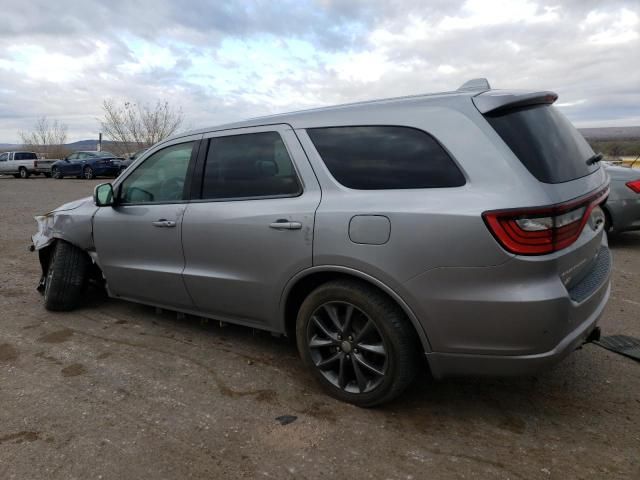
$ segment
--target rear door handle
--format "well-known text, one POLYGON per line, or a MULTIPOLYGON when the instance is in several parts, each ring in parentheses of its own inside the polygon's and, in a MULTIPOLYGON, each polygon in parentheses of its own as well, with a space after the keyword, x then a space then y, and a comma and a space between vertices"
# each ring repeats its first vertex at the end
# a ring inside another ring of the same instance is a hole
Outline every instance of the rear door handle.
POLYGON ((152 225, 156 227, 172 228, 176 226, 176 222, 175 221, 171 221, 164 219, 160 219, 160 220, 152 222, 152 225))
POLYGON ((279 220, 277 221, 272 223, 268 226, 271 228, 279 230, 297 230, 302 228, 302 224, 299 222, 291 222, 284 220, 279 220))

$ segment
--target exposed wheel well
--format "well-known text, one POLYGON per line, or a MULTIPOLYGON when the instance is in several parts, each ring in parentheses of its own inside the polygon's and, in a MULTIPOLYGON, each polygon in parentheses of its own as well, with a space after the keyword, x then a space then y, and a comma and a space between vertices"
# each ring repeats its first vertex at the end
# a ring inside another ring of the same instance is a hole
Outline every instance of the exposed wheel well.
MULTIPOLYGON (((312 273, 298 281, 290 290, 286 299, 284 312, 285 328, 288 337, 295 339, 296 320, 299 309, 306 297, 316 288, 322 284, 335 280, 350 280, 364 284, 375 289, 382 295, 388 298, 406 314, 407 313, 397 300, 390 295, 377 285, 358 276, 342 272, 336 272, 327 271, 312 273)), ((407 319, 418 340, 422 343, 422 336, 417 332, 414 323, 407 319)))
MULTIPOLYGON (((49 267, 52 253, 58 241, 66 241, 61 239, 56 239, 50 244, 38 251, 39 259, 43 276, 46 277, 49 267)), ((103 284, 103 275, 101 270, 86 251, 81 249, 89 259, 89 279, 96 283, 103 284)))

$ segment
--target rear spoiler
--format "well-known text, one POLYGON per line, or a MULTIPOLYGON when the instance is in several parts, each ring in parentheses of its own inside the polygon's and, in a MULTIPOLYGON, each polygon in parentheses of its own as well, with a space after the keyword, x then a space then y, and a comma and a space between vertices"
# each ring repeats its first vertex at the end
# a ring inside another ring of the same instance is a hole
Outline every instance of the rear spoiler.
POLYGON ((552 104, 557 100, 558 96, 555 92, 549 91, 531 92, 500 90, 489 90, 474 96, 472 100, 477 109, 483 114, 514 108, 542 104, 552 104))
POLYGON ((477 109, 483 114, 507 109, 540 104, 552 104, 557 100, 558 96, 555 92, 550 91, 532 92, 513 90, 492 90, 487 78, 477 78, 467 81, 456 90, 462 92, 479 92, 473 96, 472 100, 477 109))

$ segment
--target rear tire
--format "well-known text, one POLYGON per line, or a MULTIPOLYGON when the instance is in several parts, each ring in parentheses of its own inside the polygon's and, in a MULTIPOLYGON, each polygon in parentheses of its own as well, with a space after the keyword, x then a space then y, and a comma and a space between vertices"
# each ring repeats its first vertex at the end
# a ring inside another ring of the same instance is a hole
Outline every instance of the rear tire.
POLYGON ((337 280, 321 285, 306 298, 299 310, 296 325, 296 333, 298 349, 303 361, 327 393, 337 399, 363 407, 371 407, 394 399, 404 391, 414 378, 418 361, 418 343, 416 334, 402 310, 391 300, 373 287, 357 281, 337 280))
POLYGON ((65 241, 59 240, 54 245, 47 274, 44 294, 45 300, 45 309, 53 311, 68 311, 77 307, 80 303, 87 284, 89 268, 89 261, 85 252, 65 241))
POLYGON ((30 175, 27 169, 23 167, 21 167, 19 168, 19 172, 18 174, 21 179, 25 179, 29 178, 30 175))
POLYGON ((83 170, 83 178, 87 180, 91 180, 95 178, 95 176, 94 172, 92 168, 88 166, 86 166, 83 170))
POLYGON ((44 173, 44 176, 47 178, 51 178, 52 176, 52 174, 50 173, 44 173))

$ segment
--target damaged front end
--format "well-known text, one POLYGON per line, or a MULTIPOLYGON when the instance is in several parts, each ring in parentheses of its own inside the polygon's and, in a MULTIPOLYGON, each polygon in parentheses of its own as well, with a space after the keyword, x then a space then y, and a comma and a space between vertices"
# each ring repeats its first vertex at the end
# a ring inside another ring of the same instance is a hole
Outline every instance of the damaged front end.
POLYGON ((38 252, 42 273, 37 289, 42 292, 45 287, 47 274, 56 241, 60 240, 65 241, 85 251, 91 258, 93 263, 96 263, 93 241, 92 228, 93 217, 97 209, 91 196, 65 204, 54 210, 44 215, 34 217, 37 223, 37 232, 33 235, 30 250, 38 252))

